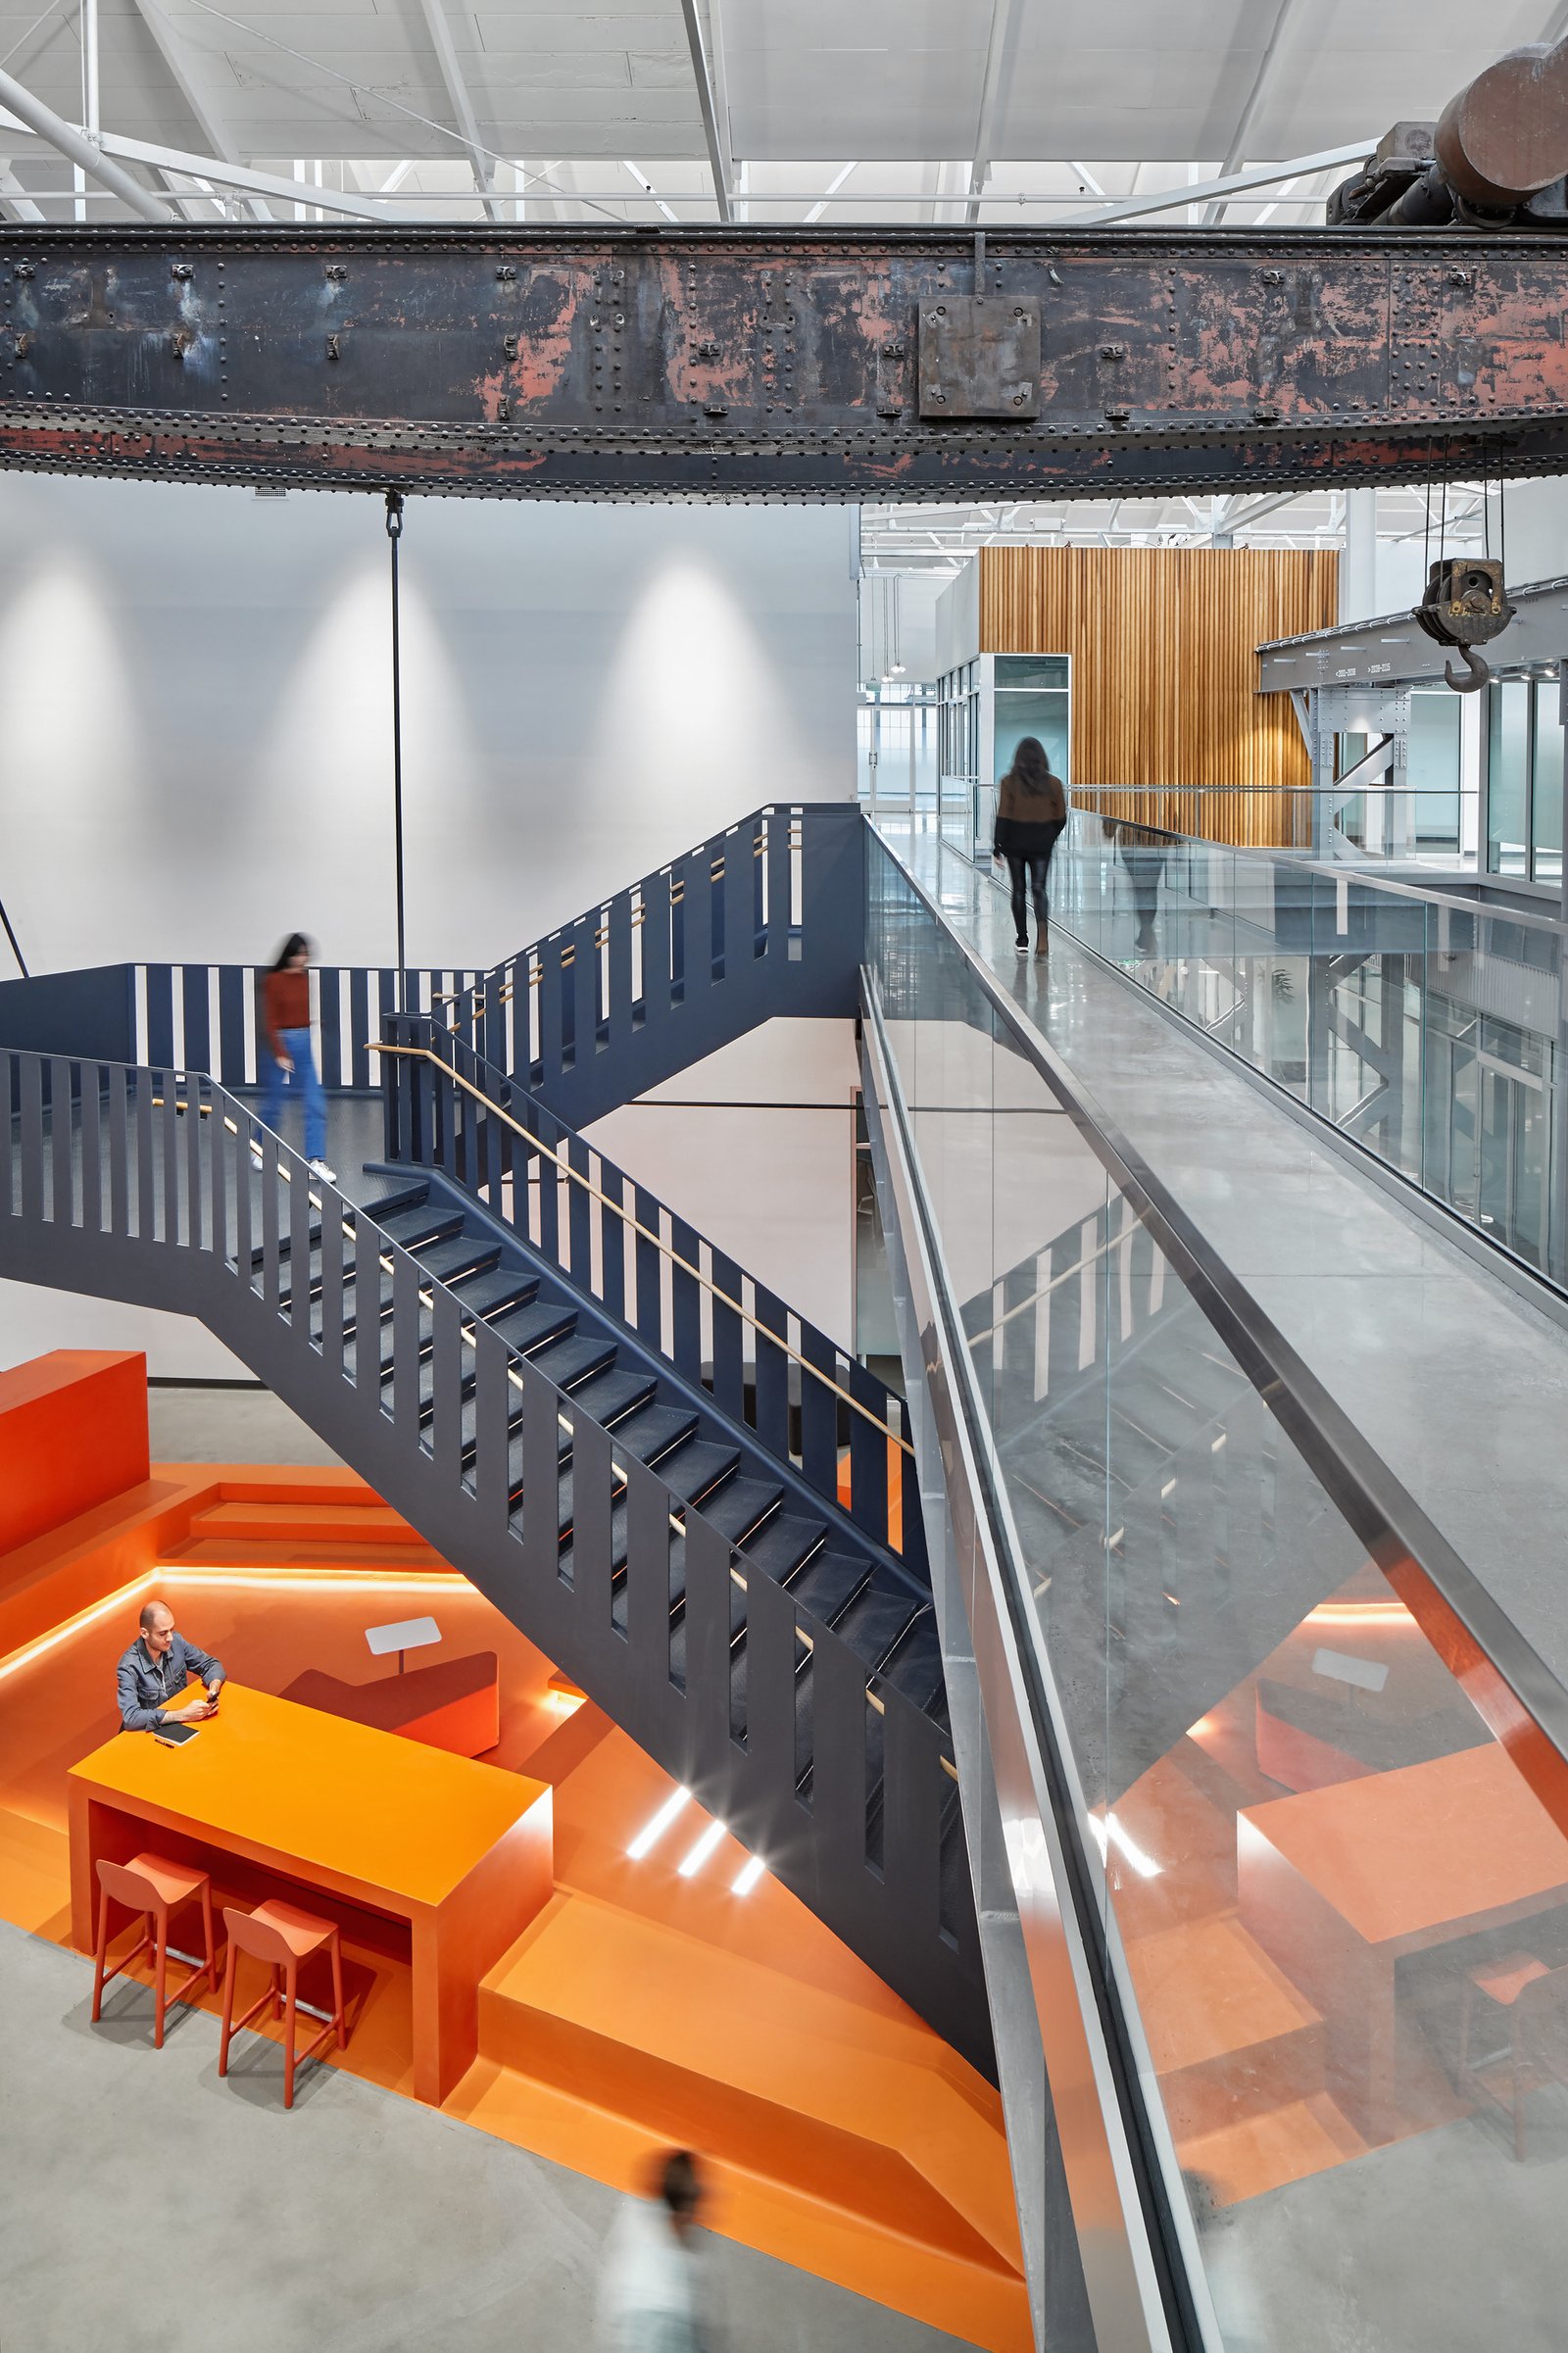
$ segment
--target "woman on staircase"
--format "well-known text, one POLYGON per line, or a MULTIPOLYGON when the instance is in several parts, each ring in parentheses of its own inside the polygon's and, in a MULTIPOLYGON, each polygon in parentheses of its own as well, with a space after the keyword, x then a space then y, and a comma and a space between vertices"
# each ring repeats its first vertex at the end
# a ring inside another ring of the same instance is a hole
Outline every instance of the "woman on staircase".
POLYGON ((262 1011, 267 1053, 263 1056, 262 1121, 276 1133, 281 1133, 284 1088, 303 1088, 305 1150, 312 1173, 327 1183, 335 1183, 335 1173, 325 1161, 326 1136, 325 1099, 314 1058, 311 1029, 309 966, 313 945, 305 934, 290 933, 262 985, 262 1011))
POLYGON ((1001 778, 994 833, 993 859, 1006 859, 1011 885, 1011 903, 1018 953, 1028 954, 1027 907, 1032 896, 1036 924, 1036 958, 1049 956, 1047 886, 1051 859, 1066 820, 1066 797, 1062 782, 1053 771, 1041 741, 1028 735, 1018 742, 1009 770, 1001 778))

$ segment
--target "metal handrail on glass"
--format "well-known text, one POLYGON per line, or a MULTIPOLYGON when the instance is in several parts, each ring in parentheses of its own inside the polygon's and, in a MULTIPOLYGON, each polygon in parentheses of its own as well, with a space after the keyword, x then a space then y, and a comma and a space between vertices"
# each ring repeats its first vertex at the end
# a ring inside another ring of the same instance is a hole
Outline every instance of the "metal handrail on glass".
POLYGON ((943 1459, 974 1464, 985 1534, 968 1557, 977 1668, 1097 2343, 1248 2347, 1333 2342, 1351 2323, 1367 2353, 1487 2342, 1498 2311, 1556 2311, 1568 2295, 1568 2240, 1557 2230, 1519 2232, 1520 2197, 1568 2144, 1568 1694, 916 883, 881 845, 871 853, 866 989, 870 1083, 940 1296, 918 1332, 933 1413, 962 1426, 943 1459), (1049 1940, 1077 1939, 1098 1973, 1112 2125, 1087 2111, 1049 1940), (1134 2324, 1095 2302, 1105 2280, 1107 2131, 1120 2140, 1126 2185, 1116 2223, 1147 2289, 1134 2324), (1009 1766, 1031 1741, 1045 1767, 1032 1783, 1009 1766))

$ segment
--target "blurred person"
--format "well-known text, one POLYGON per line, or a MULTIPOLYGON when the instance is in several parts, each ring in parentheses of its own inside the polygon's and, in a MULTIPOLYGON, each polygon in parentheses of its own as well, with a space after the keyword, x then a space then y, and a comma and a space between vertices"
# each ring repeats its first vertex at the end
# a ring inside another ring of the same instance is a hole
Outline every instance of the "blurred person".
POLYGON ((281 1134, 284 1089, 290 1086, 304 1089, 305 1152, 312 1173, 328 1183, 335 1183, 335 1173, 326 1162, 326 1121, 324 1093, 315 1064, 311 1032, 309 968, 313 944, 305 934, 290 933, 263 983, 262 1005, 268 1058, 264 1072, 261 1112, 264 1125, 281 1134))
POLYGON ((1028 735, 1019 740, 1011 765, 1000 781, 992 855, 994 860, 1005 859, 1009 875, 1016 947, 1019 954, 1028 954, 1027 909, 1031 897, 1036 920, 1036 957, 1049 956, 1049 911, 1047 892, 1050 863, 1066 819, 1066 797, 1062 781, 1054 773, 1040 740, 1028 735))
POLYGON ((689 2151, 673 2150, 652 2159, 646 2195, 626 2201, 608 2234, 597 2311, 597 2342, 601 2353, 714 2353, 715 2343, 709 2316, 709 2291, 697 2217, 705 2193, 698 2162, 689 2151))
POLYGON ((1267 2330, 1256 2288, 1250 2255, 1240 2232, 1236 2207, 1222 2197, 1215 2180, 1193 2168, 1184 2168, 1182 2177, 1199 2240, 1203 2272, 1227 2353, 1264 2353, 1267 2330))
POLYGON ((1167 837, 1130 819, 1107 820, 1113 826, 1119 857, 1128 873, 1136 916, 1135 952, 1152 954, 1156 947, 1155 930, 1159 886, 1164 870, 1168 842, 1167 837))
POLYGON ((167 1723, 197 1723, 217 1713, 219 1693, 225 1677, 221 1663, 176 1633, 173 1613, 164 1601, 151 1598, 140 1611, 138 1638, 120 1659, 117 1670, 117 1699, 122 1730, 155 1731, 167 1723), (206 1690, 181 1707, 169 1704, 184 1691, 193 1673, 206 1690))

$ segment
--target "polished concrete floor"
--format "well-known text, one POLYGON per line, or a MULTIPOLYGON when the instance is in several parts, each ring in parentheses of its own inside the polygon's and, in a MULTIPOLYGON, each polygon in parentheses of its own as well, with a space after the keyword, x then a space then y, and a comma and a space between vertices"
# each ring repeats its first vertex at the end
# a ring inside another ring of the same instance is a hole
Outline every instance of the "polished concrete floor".
POLYGON ((259 1385, 231 1388, 192 1384, 151 1386, 148 1393, 150 1446, 154 1462, 247 1462, 308 1466, 340 1464, 341 1458, 274 1394, 259 1385))
MULTIPOLYGON (((112 1987, 100 2025, 89 2023, 90 1973, 80 1958, 0 1924, 0 1995, 7 2021, 0 2115, 0 2345, 6 2353, 580 2353, 589 2342, 603 2240, 620 2202, 616 2192, 336 2070, 308 2071, 285 2113, 275 2049, 249 2037, 224 2083, 217 2077, 218 2022, 199 2011, 174 2012, 162 2053, 151 2048, 150 1996, 137 1985, 112 1987)), ((723 2324, 722 2353, 957 2353, 956 2341, 758 2253, 712 2237, 706 2252, 723 2324)))
POLYGON ((1260 1090, 1232 1059, 1158 1010, 1144 992, 1055 930, 1048 962, 1017 957, 1005 893, 956 854, 922 838, 913 869, 1089 1094, 1166 1185, 1237 1276, 1558 1679, 1568 1684, 1568 1608, 1563 1601, 1562 1532, 1568 1520, 1568 1334, 1260 1090))

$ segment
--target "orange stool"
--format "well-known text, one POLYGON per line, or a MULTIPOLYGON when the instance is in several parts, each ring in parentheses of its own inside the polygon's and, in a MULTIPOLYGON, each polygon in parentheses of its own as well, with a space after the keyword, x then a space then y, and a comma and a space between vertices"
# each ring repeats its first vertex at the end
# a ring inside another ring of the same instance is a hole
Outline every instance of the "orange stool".
POLYGON ((199 1894, 202 1903, 205 1958, 168 1998, 183 2002, 200 1980, 208 1977, 216 1992, 216 1957, 210 1877, 207 1873, 144 1852, 126 1866, 99 1859, 100 1902, 91 2020, 99 2022, 104 1987, 152 1944, 155 1954, 155 2048, 164 2044, 169 1925, 172 1911, 199 1894), (135 1944, 112 1970, 107 1968, 110 1901, 118 1902, 149 1924, 135 1944))
POLYGON ((317 1918, 281 1900, 270 1898, 251 1913, 225 1907, 224 1917, 228 1937, 219 2074, 226 2077, 232 2034, 246 2029, 265 2007, 274 2020, 279 2014, 279 1980, 281 1976, 285 2026, 284 2041, 285 2108, 292 2107, 296 2062, 295 2034, 299 1963, 323 1946, 329 1946, 333 1985, 333 2014, 302 2056, 307 2061, 317 2056, 333 2034, 340 2049, 347 2046, 339 1932, 336 1924, 317 1918), (266 1964, 270 1973, 268 1988, 241 2018, 234 2021, 233 2012, 238 1954, 243 1951, 266 1964))

